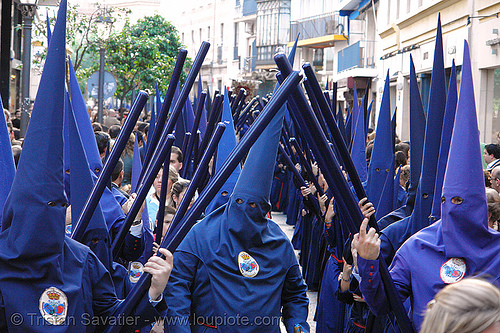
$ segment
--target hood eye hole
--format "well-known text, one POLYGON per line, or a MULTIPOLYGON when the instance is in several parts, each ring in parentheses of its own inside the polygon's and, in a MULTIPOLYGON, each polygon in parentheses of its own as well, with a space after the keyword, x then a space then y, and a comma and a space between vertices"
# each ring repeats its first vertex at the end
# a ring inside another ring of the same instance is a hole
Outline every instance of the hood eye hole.
POLYGON ((456 196, 451 198, 451 202, 456 205, 459 205, 463 203, 463 198, 459 197, 460 196, 456 196))
POLYGON ((250 202, 249 205, 251 208, 257 208, 257 204, 253 202, 250 202))
POLYGON ((376 171, 379 172, 380 170, 380 168, 376 168, 376 171))
POLYGON ((94 171, 95 173, 99 173, 100 171, 100 169, 99 168, 95 168, 94 171))
POLYGON ((237 200, 236 198, 236 203, 241 204, 243 203, 243 200, 239 198, 237 200))
POLYGON ((94 238, 94 240, 93 238, 91 242, 93 243, 91 244, 96 244, 100 241, 99 240, 98 238, 94 238))
POLYGON ((225 197, 226 196, 228 195, 228 191, 224 191, 220 194, 225 197))
POLYGON ((60 205, 64 208, 67 208, 68 207, 68 203, 65 202, 60 205))
POLYGON ((443 204, 444 204, 446 200, 444 196, 442 196, 441 200, 443 204))
POLYGON ((421 196, 424 198, 428 198, 430 196, 426 193, 425 193, 421 196))
POLYGON ((68 168, 65 172, 66 174, 70 174, 70 170, 68 168))
POLYGON ((50 201, 46 204, 48 204, 48 206, 53 207, 57 204, 54 203, 56 202, 50 201))

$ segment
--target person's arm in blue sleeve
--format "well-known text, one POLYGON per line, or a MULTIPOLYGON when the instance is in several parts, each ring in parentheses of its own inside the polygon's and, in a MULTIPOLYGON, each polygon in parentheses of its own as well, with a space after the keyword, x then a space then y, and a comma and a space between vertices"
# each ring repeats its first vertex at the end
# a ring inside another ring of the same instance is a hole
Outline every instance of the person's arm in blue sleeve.
POLYGON ((176 251, 174 255, 174 268, 165 292, 165 297, 168 305, 167 316, 164 326, 165 332, 187 333, 191 332, 190 324, 189 320, 191 312, 191 304, 192 296, 191 292, 198 266, 200 262, 198 258, 192 254, 180 251, 176 251))
POLYGON ((307 287, 302 277, 298 264, 294 264, 287 272, 282 293, 282 318, 288 333, 293 333, 296 326, 301 328, 300 332, 309 332, 309 325, 307 324, 308 308, 309 301, 307 297, 307 287))
MULTIPOLYGON (((386 296, 380 273, 378 257, 380 254, 380 239, 372 227, 367 232, 368 218, 365 218, 360 228, 360 233, 354 236, 353 246, 357 251, 357 263, 360 276, 361 276, 360 287, 364 299, 374 314, 379 316, 390 312, 390 306, 386 296)), ((403 302, 410 294, 410 270, 404 258, 396 253, 390 272, 397 291, 403 302)))
MULTIPOLYGON (((167 251, 162 248, 162 253, 166 255, 167 261, 157 257, 152 258, 145 266, 145 272, 152 274, 151 285, 148 292, 141 300, 131 316, 123 321, 131 327, 141 327, 154 322, 161 316, 160 313, 166 309, 166 303, 162 296, 162 293, 169 278, 170 272, 172 268, 172 255, 167 251)), ((119 305, 123 302, 116 297, 111 277, 109 273, 104 266, 93 253, 89 254, 88 272, 92 289, 92 308, 95 316, 103 319, 98 321, 102 326, 96 327, 96 332, 103 330, 108 322, 115 316, 119 305)))

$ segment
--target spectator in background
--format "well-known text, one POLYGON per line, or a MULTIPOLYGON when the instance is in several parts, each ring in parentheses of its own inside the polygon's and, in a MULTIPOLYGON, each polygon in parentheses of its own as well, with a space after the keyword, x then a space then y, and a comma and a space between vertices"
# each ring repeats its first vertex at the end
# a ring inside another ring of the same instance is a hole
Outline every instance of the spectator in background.
MULTIPOLYGON (((147 196, 145 200, 149 215, 150 221, 155 222, 157 213, 159 207, 159 203, 161 192, 161 188, 163 181, 163 167, 158 173, 153 183, 154 192, 147 196)), ((175 183, 179 180, 179 175, 177 171, 174 167, 169 165, 168 173, 167 188, 167 200, 170 195, 172 186, 175 183)), ((167 206, 167 201, 165 203, 167 206)), ((153 230, 153 227, 150 229, 153 230)))
POLYGON ((111 184, 112 188, 112 192, 115 198, 122 207, 129 198, 130 197, 128 193, 124 191, 120 188, 123 178, 123 162, 121 158, 117 161, 117 162, 113 171, 112 176, 112 182, 111 184))
POLYGON ((110 125, 108 132, 112 140, 115 140, 117 137, 121 129, 121 126, 119 125, 112 125, 111 127, 110 125))
POLYGON ((114 125, 120 125, 120 121, 119 121, 116 116, 116 112, 114 109, 110 109, 108 110, 108 114, 105 118, 104 116, 103 124, 109 128, 114 125))
POLYGON ((101 131, 97 131, 99 132, 95 132, 95 135, 98 148, 101 159, 103 161, 106 155, 108 145, 110 142, 110 137, 108 133, 101 131))
POLYGON ((500 166, 496 167, 490 171, 491 175, 491 176, 489 179, 491 183, 491 187, 499 193, 500 193, 500 166))
POLYGON ((395 167, 396 169, 400 167, 398 166, 405 166, 407 163, 407 158, 404 152, 402 151, 396 151, 395 154, 395 167))
POLYGON ((21 145, 13 145, 12 148, 13 155, 16 168, 17 168, 18 163, 22 150, 22 149, 21 145))
POLYGON ((409 182, 410 178, 410 167, 409 165, 405 165, 401 168, 400 179, 400 185, 405 188, 405 189, 408 193, 409 182))
POLYGON ((19 110, 15 112, 15 116, 12 120, 13 127, 20 129, 20 123, 21 115, 21 111, 19 110))
POLYGON ((497 222, 500 217, 500 195, 494 190, 490 188, 486 188, 486 194, 488 209, 488 223, 489 227, 494 229, 498 231, 498 226, 497 222))
POLYGON ((490 171, 494 169, 496 166, 500 165, 500 145, 496 144, 490 144, 486 145, 483 152, 483 156, 484 160, 487 164, 487 166, 486 170, 490 171))
POLYGON ((133 133, 131 133, 123 151, 121 157, 123 161, 124 165, 124 175, 122 183, 123 185, 127 185, 131 184, 131 179, 133 159, 134 145, 135 141, 135 137, 133 133))
POLYGON ((180 148, 175 146, 172 146, 171 151, 170 161, 170 165, 174 166, 174 167, 178 172, 181 168, 182 169, 183 156, 182 152, 180 148))
POLYGON ((94 132, 98 132, 103 131, 103 129, 101 125, 102 124, 96 123, 98 122, 93 122, 92 125, 94 132))
MULTIPOLYGON (((172 185, 171 191, 171 195, 169 199, 168 205, 173 207, 177 209, 179 206, 190 183, 190 181, 185 179, 180 179, 172 185)), ((189 206, 189 209, 191 206, 194 202, 195 197, 193 196, 192 200, 189 206)))

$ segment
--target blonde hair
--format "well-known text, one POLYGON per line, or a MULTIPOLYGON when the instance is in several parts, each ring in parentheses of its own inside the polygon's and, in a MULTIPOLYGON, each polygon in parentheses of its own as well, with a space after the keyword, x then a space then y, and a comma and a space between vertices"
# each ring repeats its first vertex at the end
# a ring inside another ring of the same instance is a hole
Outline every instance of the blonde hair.
POLYGON ((485 330, 492 325, 500 321, 500 290, 490 283, 481 279, 469 278, 454 284, 448 285, 436 294, 433 300, 428 303, 424 320, 421 328, 420 333, 479 333, 485 330))

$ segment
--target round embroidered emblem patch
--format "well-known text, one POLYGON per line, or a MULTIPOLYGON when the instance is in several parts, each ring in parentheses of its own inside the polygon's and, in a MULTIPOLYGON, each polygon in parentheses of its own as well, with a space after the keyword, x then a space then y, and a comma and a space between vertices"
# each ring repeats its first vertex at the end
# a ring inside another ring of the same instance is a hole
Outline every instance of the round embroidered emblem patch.
POLYGON ((465 276, 466 268, 466 264, 464 260, 460 258, 451 258, 442 265, 440 269, 440 276, 443 282, 447 284, 455 283, 461 280, 465 276))
POLYGON ((135 283, 139 280, 142 275, 144 271, 144 267, 142 263, 138 262, 130 262, 129 265, 129 269, 128 269, 130 281, 133 283, 135 283))
POLYGON ((68 303, 66 295, 62 291, 55 287, 50 287, 43 292, 39 300, 39 309, 41 314, 45 320, 49 323, 53 325, 60 325, 64 324, 67 314, 68 303))
POLYGON ((238 263, 239 269, 241 273, 244 277, 248 277, 250 278, 254 277, 258 274, 259 270, 259 266, 255 259, 252 257, 247 253, 243 251, 239 253, 238 258, 238 263))

